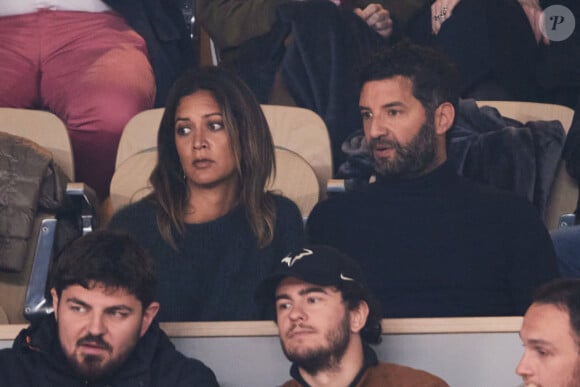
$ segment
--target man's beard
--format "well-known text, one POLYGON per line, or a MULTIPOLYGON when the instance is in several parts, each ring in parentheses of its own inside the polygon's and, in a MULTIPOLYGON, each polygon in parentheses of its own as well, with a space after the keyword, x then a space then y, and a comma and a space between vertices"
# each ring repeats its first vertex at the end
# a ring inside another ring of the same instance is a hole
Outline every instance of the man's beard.
POLYGON ((567 387, 580 387, 580 360, 577 360, 572 373, 571 378, 567 385, 567 387))
POLYGON ((339 364, 347 349, 350 342, 350 325, 349 314, 345 312, 345 315, 336 328, 328 331, 326 338, 328 344, 327 348, 322 346, 313 349, 309 349, 304 352, 297 351, 289 352, 282 341, 282 346, 284 353, 288 359, 309 374, 314 375, 321 371, 335 369, 339 364))
POLYGON ((433 163, 436 154, 435 147, 435 130, 433 120, 428 117, 426 121, 421 127, 418 133, 411 140, 407 145, 402 145, 395 139, 389 139, 385 136, 371 139, 369 146, 371 154, 374 159, 375 170, 379 175, 384 177, 411 178, 424 174, 433 163), (378 159, 374 157, 374 148, 378 145, 387 146, 393 148, 395 152, 393 158, 382 158, 378 159))
MULTIPOLYGON (((580 387, 580 360, 577 359, 576 363, 569 378, 565 381, 564 380, 563 384, 559 383, 562 387, 580 387)), ((544 387, 544 384, 532 384, 533 386, 544 387)), ((527 383, 524 378, 524 382, 527 386, 527 383)))
MULTIPOLYGON (((89 381, 94 381, 102 379, 112 374, 119 369, 128 357, 131 351, 120 354, 118 357, 109 359, 105 361, 104 357, 100 355, 85 354, 79 359, 75 353, 71 354, 66 354, 67 360, 77 375, 89 381)), ((90 343, 93 345, 97 345, 104 349, 110 354, 111 354, 113 350, 110 344, 108 343, 100 336, 88 335, 78 340, 77 347, 81 346, 84 343, 90 343)))

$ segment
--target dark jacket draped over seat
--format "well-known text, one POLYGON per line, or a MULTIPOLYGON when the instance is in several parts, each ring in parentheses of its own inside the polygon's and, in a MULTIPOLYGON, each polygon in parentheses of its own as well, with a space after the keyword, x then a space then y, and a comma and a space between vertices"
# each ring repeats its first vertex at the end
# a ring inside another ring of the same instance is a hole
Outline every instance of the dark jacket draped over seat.
POLYGON ((33 225, 36 214, 40 211, 54 213, 63 205, 66 186, 68 179, 55 163, 50 152, 33 142, 24 138, 0 132, 0 270, 18 272, 22 270, 26 260, 29 243, 32 236, 33 225))
POLYGON ((327 0, 320 1, 292 2, 280 5, 277 11, 277 22, 269 33, 249 41, 240 47, 238 56, 234 64, 237 71, 256 94, 261 103, 267 103, 276 72, 280 71, 283 81, 297 105, 317 112, 322 118, 328 128, 332 146, 335 166, 341 161, 340 145, 345 138, 361 126, 361 121, 358 109, 358 90, 355 71, 360 62, 369 56, 373 50, 387 42, 366 25, 364 21, 350 10, 339 8, 327 0))

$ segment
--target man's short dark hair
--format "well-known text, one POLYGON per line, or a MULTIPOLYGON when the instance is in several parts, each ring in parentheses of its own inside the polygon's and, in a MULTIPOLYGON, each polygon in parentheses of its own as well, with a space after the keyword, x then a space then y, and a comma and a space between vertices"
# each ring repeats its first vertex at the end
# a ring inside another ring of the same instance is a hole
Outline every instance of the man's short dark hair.
POLYGON ((52 272, 51 284, 60 298, 63 290, 72 285, 79 285, 88 289, 99 282, 107 287, 124 289, 130 294, 134 295, 142 304, 143 308, 149 306, 154 299, 156 280, 154 265, 154 260, 129 234, 113 231, 99 230, 77 239, 67 246, 57 259, 52 272))
POLYGON ((341 293, 343 300, 349 311, 355 310, 359 306, 362 301, 366 302, 369 308, 369 312, 366 323, 360 332, 361 339, 366 343, 371 344, 379 344, 381 341, 382 327, 381 322, 382 320, 381 305, 368 286, 363 287, 356 283, 344 282, 338 286, 338 289, 341 293))
POLYGON ((537 289, 533 296, 533 303, 553 305, 568 312, 570 320, 571 327, 576 335, 577 343, 580 347, 580 279, 563 279, 559 278, 551 281, 543 285, 537 289))
POLYGON ((432 114, 438 106, 445 102, 450 102, 456 109, 459 96, 459 74, 456 68, 443 53, 433 48, 412 44, 405 40, 390 47, 385 47, 373 54, 359 72, 359 80, 361 89, 366 82, 392 78, 396 76, 401 76, 411 79, 413 87, 413 96, 420 101, 424 109, 432 114))

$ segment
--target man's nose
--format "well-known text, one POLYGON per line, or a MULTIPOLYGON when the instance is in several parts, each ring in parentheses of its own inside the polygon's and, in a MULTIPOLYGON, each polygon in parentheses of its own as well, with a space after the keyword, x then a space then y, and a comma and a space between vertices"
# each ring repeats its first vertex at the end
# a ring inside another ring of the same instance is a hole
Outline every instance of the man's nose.
POLYGON ((378 115, 368 119, 365 123, 365 131, 367 138, 377 138, 382 136, 386 134, 388 130, 384 124, 383 124, 380 116, 378 115))
POLYGON ((105 333, 106 329, 102 316, 96 313, 93 313, 90 317, 88 325, 88 331, 91 335, 96 336, 101 335, 105 333))
POLYGON ((294 305, 292 309, 289 314, 289 316, 290 320, 294 321, 301 320, 306 320, 307 316, 303 308, 299 305, 294 305))
POLYGON ((527 352, 525 351, 520 360, 516 368, 516 374, 523 377, 528 376, 532 374, 532 371, 528 357, 527 352))

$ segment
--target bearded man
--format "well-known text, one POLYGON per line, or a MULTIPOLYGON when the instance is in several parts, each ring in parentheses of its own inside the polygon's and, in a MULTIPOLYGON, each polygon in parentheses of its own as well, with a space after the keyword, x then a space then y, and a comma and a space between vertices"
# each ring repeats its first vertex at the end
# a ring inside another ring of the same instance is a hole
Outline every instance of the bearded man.
POLYGON ((358 261, 366 272, 370 286, 381 301, 384 317, 492 316, 497 315, 522 315, 530 304, 532 289, 558 276, 555 254, 547 231, 533 206, 524 198, 470 181, 456 174, 454 166, 447 160, 446 133, 453 125, 458 97, 457 72, 443 55, 428 48, 402 43, 375 54, 361 72, 361 89, 359 103, 365 136, 374 162, 377 181, 360 191, 341 194, 319 203, 308 217, 307 230, 310 242, 334 246, 358 261))
POLYGON ((282 387, 315 387, 322 386, 345 387, 448 387, 447 383, 432 374, 405 366, 388 363, 379 363, 377 356, 369 344, 378 344, 381 339, 381 317, 380 308, 367 284, 362 272, 356 262, 332 247, 313 245, 291 253, 281 259, 270 276, 261 282, 257 290, 257 301, 275 307, 281 344, 286 357, 293 363, 290 372, 293 379, 285 383, 282 387))
POLYGON ((192 386, 218 387, 214 372, 197 359, 188 358, 179 352, 154 320, 160 305, 154 298, 156 279, 153 257, 127 235, 101 229, 75 240, 62 252, 56 262, 51 279, 51 291, 54 313, 42 317, 20 332, 11 348, 0 351, 0 381, 2 386, 19 387, 117 386, 180 387, 192 386))

